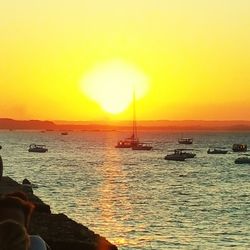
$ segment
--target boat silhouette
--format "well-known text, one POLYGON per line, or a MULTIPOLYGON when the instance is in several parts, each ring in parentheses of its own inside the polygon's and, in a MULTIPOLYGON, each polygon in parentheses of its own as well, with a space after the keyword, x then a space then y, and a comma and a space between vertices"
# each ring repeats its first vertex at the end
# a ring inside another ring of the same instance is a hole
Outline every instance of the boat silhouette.
POLYGON ((132 150, 150 150, 153 148, 151 144, 146 142, 140 142, 138 137, 137 128, 136 114, 135 99, 135 89, 133 92, 133 116, 132 131, 132 135, 129 137, 123 140, 119 140, 116 145, 115 147, 118 148, 132 148, 132 150))

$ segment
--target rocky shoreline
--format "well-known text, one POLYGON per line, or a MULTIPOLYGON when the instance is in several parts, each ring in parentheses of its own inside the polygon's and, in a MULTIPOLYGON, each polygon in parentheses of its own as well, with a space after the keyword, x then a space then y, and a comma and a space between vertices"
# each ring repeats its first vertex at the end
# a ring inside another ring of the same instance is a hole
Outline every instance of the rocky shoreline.
POLYGON ((35 207, 35 210, 30 223, 29 233, 39 235, 48 243, 53 250, 118 250, 118 248, 103 237, 95 233, 83 225, 76 222, 71 219, 64 214, 52 214, 49 205, 44 203, 41 199, 34 194, 32 189, 30 185, 23 185, 18 183, 9 177, 5 176, 0 180, 0 195, 6 193, 18 191, 22 191, 26 193, 30 201, 34 203, 35 207))

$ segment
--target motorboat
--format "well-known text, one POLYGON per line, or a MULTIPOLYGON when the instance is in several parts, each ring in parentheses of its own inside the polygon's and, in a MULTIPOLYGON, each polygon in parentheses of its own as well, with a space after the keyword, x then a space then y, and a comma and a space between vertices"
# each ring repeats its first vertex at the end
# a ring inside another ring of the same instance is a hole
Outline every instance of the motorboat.
POLYGON ((145 143, 147 142, 141 143, 140 142, 132 146, 132 150, 151 150, 153 148, 151 144, 149 143, 145 143))
POLYGON ((187 152, 185 152, 190 150, 190 151, 193 149, 177 149, 173 152, 175 152, 175 154, 179 154, 183 155, 187 158, 193 158, 197 155, 195 153, 187 152))
POLYGON ((174 152, 175 155, 181 155, 186 157, 184 158, 193 158, 197 155, 194 153, 188 152, 186 151, 190 151, 194 149, 175 149, 174 152))
POLYGON ((233 144, 232 149, 234 152, 246 152, 247 150, 247 145, 245 144, 233 144))
POLYGON ((187 156, 181 155, 180 155, 173 153, 175 154, 169 154, 164 157, 165 160, 182 161, 185 161, 186 157, 187 156))
POLYGON ((189 150, 193 150, 191 149, 175 149, 173 154, 169 154, 164 157, 164 159, 168 160, 183 161, 188 158, 193 158, 197 155, 195 153, 187 152, 185 151, 189 150))
POLYGON ((179 140, 178 138, 178 143, 181 144, 192 144, 193 143, 193 139, 191 138, 180 138, 179 140))
POLYGON ((68 135, 68 132, 61 132, 61 135, 68 135))
POLYGON ((227 154, 228 152, 228 150, 221 148, 217 148, 219 147, 215 148, 209 148, 207 151, 208 154, 227 154))
POLYGON ((240 157, 235 160, 235 164, 250 164, 250 158, 248 157, 240 157))
POLYGON ((47 152, 48 150, 45 145, 30 144, 28 151, 30 152, 34 152, 43 153, 47 152))

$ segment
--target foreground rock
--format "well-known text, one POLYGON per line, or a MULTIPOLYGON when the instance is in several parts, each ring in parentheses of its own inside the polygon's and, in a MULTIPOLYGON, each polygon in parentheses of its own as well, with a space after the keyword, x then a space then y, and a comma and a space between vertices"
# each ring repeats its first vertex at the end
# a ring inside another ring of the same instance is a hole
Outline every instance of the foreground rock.
POLYGON ((30 234, 38 234, 51 246, 52 250, 117 250, 116 246, 112 244, 104 238, 90 230, 86 227, 81 224, 77 223, 69 218, 63 214, 52 214, 49 205, 44 203, 43 201, 33 194, 32 188, 28 185, 23 185, 19 184, 11 178, 7 177, 2 177, 2 179, 0 182, 0 194, 18 191, 24 191, 27 195, 30 201, 32 201, 35 205, 35 211, 32 218, 30 226, 30 234))

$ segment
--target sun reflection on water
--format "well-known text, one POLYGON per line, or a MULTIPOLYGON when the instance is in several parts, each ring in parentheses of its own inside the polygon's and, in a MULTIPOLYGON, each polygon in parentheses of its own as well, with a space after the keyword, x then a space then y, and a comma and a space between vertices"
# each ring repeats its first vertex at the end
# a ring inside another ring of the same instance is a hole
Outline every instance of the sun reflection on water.
MULTIPOLYGON (((99 194, 99 200, 98 204, 100 211, 100 219, 107 225, 105 230, 113 231, 113 228, 117 228, 121 232, 126 231, 127 226, 125 225, 126 221, 121 217, 120 213, 120 209, 127 212, 127 216, 130 216, 132 207, 127 195, 128 192, 127 179, 126 173, 124 172, 120 163, 121 159, 119 154, 115 148, 106 147, 103 164, 99 169, 100 173, 104 179, 98 190, 99 194), (120 198, 117 200, 117 196, 120 198)), ((119 246, 127 244, 127 240, 124 236, 120 235, 119 237, 114 237, 112 240, 119 246)))

